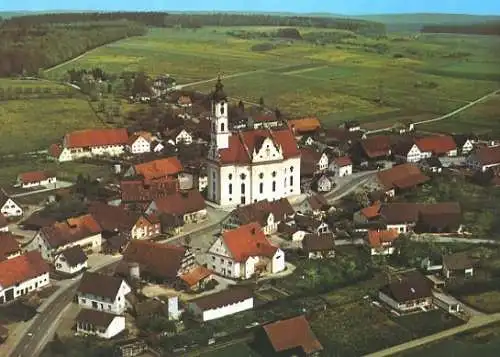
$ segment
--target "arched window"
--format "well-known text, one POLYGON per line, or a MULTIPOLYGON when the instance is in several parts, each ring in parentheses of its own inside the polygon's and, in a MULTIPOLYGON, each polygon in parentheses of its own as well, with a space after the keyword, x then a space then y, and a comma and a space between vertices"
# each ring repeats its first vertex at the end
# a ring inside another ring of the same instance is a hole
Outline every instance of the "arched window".
POLYGON ((294 168, 292 165, 290 168, 290 172, 293 172, 294 168))
POLYGON ((259 185, 259 193, 262 194, 263 192, 264 185, 262 181, 259 185))
POLYGON ((246 176, 244 173, 240 175, 240 178, 243 180, 247 179, 246 178, 246 176))
POLYGON ((232 180, 233 175, 231 174, 229 174, 228 177, 229 180, 232 180))
POLYGON ((276 181, 273 181, 272 184, 272 191, 275 192, 276 190, 276 181))
POLYGON ((229 193, 231 196, 232 192, 232 184, 229 184, 229 193))
POLYGON ((293 176, 290 176, 290 186, 293 186, 293 176))
POLYGON ((259 176, 260 179, 263 179, 264 175, 263 173, 260 173, 259 176))
POLYGON ((245 183, 241 183, 241 194, 244 195, 245 193, 245 183))
POLYGON ((272 177, 276 177, 277 174, 276 171, 273 171, 272 173, 272 177))
POLYGON ((225 130, 225 124, 223 123, 222 122, 220 126, 221 128, 221 132, 224 132, 225 130))

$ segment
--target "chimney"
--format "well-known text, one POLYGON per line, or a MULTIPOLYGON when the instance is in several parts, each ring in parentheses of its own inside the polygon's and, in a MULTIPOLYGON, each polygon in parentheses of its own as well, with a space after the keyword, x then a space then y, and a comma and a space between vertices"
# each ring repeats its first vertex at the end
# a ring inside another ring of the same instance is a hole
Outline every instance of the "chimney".
POLYGON ((256 234, 256 229, 257 228, 253 227, 251 229, 251 234, 254 235, 256 234))

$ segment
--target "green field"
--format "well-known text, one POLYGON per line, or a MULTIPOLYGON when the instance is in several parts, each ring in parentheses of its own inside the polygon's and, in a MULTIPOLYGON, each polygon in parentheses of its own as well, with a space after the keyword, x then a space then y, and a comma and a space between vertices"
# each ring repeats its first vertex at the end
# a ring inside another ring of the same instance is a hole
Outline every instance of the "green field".
POLYGON ((237 357, 235 356, 242 357, 260 357, 262 356, 252 349, 245 343, 239 343, 234 345, 233 345, 201 354, 200 357, 237 357))
MULTIPOLYGON (((266 38, 247 40, 229 36, 228 31, 240 30, 273 33, 276 27, 258 27, 226 28, 207 27, 196 31, 185 29, 154 29, 145 37, 131 38, 101 47, 76 60, 47 73, 51 78, 61 78, 70 68, 87 68, 98 66, 109 72, 144 70, 151 75, 171 73, 180 84, 212 79, 220 72, 227 77, 224 82, 231 97, 257 102, 261 96, 269 107, 278 106, 282 111, 294 116, 318 115, 328 126, 349 119, 356 119, 372 125, 378 120, 377 115, 399 111, 418 117, 423 113, 437 115, 449 112, 499 87, 500 61, 494 50, 500 45, 500 38, 490 36, 436 35, 432 34, 418 35, 392 34, 386 39, 367 38, 359 35, 355 38, 344 38, 333 44, 319 45, 304 41, 285 41, 266 38), (252 46, 265 42, 275 43, 275 49, 262 52, 251 51, 252 46)), ((466 111, 459 119, 464 130, 475 128, 469 124, 478 120, 473 111, 466 111)), ((214 83, 208 81, 189 88, 208 92, 214 83)), ((327 32, 323 29, 298 29, 304 32, 327 32)), ((453 118, 447 121, 452 126, 453 118)))

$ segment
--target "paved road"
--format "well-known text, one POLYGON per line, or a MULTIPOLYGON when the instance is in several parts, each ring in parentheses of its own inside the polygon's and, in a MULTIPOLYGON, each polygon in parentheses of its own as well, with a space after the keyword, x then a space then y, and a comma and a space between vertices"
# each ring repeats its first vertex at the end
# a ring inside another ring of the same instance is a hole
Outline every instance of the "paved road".
POLYGON ((361 173, 356 177, 349 181, 345 183, 338 184, 336 188, 330 192, 324 195, 326 199, 330 202, 334 202, 349 194, 360 186, 364 184, 368 181, 373 177, 374 177, 377 171, 370 171, 365 173, 361 173))
POLYGON ((438 333, 421 338, 410 341, 409 342, 394 346, 387 349, 366 355, 364 357, 380 357, 393 356, 398 353, 430 343, 435 342, 440 340, 460 333, 466 331, 491 324, 492 323, 500 321, 500 313, 490 315, 478 316, 473 317, 465 324, 457 327, 442 331, 438 333))
POLYGON ((500 241, 496 240, 485 239, 463 238, 456 237, 436 236, 437 237, 431 236, 412 236, 411 239, 417 241, 426 241, 431 240, 438 243, 454 243, 477 244, 486 244, 499 245, 500 241))
POLYGON ((11 197, 16 198, 28 196, 41 193, 48 192, 55 190, 66 188, 73 186, 74 184, 73 182, 61 181, 57 181, 55 185, 41 189, 36 190, 32 191, 14 194, 11 195, 11 197))
MULTIPOLYGON (((415 125, 424 124, 444 120, 470 108, 500 93, 500 90, 496 90, 489 93, 463 106, 451 112, 436 118, 431 119, 413 123, 415 125)), ((393 129, 394 125, 389 127, 377 129, 376 130, 368 131, 364 134, 372 134, 387 131, 393 129)))

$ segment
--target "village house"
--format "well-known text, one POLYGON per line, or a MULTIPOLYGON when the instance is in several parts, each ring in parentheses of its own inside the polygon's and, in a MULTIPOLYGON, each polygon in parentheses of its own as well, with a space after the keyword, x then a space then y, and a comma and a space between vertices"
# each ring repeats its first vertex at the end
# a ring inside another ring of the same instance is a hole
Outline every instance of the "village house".
POLYGON ((324 174, 317 176, 312 180, 310 187, 313 190, 320 193, 330 192, 334 186, 334 184, 330 178, 327 175, 324 174))
POLYGON ((484 172, 489 169, 500 165, 500 145, 496 146, 488 147, 480 147, 476 148, 466 160, 466 164, 470 169, 479 171, 484 172))
POLYGON ((301 156, 301 161, 309 164, 315 168, 314 173, 324 172, 328 169, 329 163, 328 155, 324 152, 320 152, 314 149, 310 148, 300 148, 301 156))
POLYGON ((118 269, 117 273, 120 275, 151 282, 166 284, 174 288, 191 290, 195 291, 203 288, 207 283, 213 279, 212 272, 209 270, 196 264, 195 257, 189 248, 185 247, 146 241, 132 241, 123 252, 123 264, 118 269))
POLYGON ((39 252, 30 252, 17 256, 11 259, 0 261, 0 304, 8 303, 22 296, 47 286, 50 282, 49 273, 50 269, 48 265, 42 258, 39 252))
POLYGON ((188 108, 192 107, 192 101, 190 96, 186 95, 181 95, 177 100, 177 106, 181 107, 182 108, 188 108))
POLYGON ((294 242, 301 242, 306 234, 307 232, 300 230, 297 226, 294 221, 290 221, 292 222, 281 222, 278 226, 278 234, 283 238, 288 240, 292 240, 294 242))
POLYGON ((55 256, 54 263, 55 270, 60 273, 71 275, 79 273, 88 268, 88 259, 85 253, 80 246, 77 245, 66 249, 62 251, 55 256))
POLYGON ((281 121, 274 115, 272 115, 268 114, 270 115, 265 115, 251 116, 248 118, 247 127, 254 130, 258 129, 269 128, 274 128, 278 127, 281 123, 281 121))
POLYGON ((344 157, 337 157, 333 159, 329 167, 329 171, 333 173, 336 177, 342 177, 351 175, 353 170, 351 158, 347 156, 342 156, 344 157))
POLYGON ((1 213, 0 214, 0 232, 8 232, 9 230, 9 223, 6 217, 1 213))
POLYGON ((353 144, 367 137, 362 131, 350 131, 343 128, 329 128, 320 133, 319 137, 319 141, 327 145, 345 150, 348 150, 353 144))
POLYGON ((0 214, 7 218, 14 217, 19 217, 23 215, 23 210, 21 206, 17 203, 1 188, 0 189, 0 214))
POLYGON ((292 356, 319 357, 324 348, 315 335, 304 315, 302 315, 283 320, 280 320, 266 324, 258 329, 255 338, 256 343, 259 347, 259 351, 265 356, 272 357, 292 356))
POLYGON ((370 160, 382 160, 387 158, 391 156, 392 153, 391 146, 392 148, 391 137, 386 135, 374 135, 360 141, 361 154, 365 159, 370 160))
POLYGON ((352 132, 357 132, 361 130, 361 127, 359 122, 355 121, 347 121, 343 123, 339 126, 339 127, 347 131, 352 132))
POLYGON ((16 186, 24 188, 28 188, 44 186, 48 186, 52 184, 56 185, 55 184, 57 179, 55 175, 44 171, 35 171, 31 172, 28 172, 18 175, 17 180, 16 186))
POLYGON ((175 146, 179 144, 189 145, 192 144, 193 140, 193 135, 187 131, 184 127, 180 127, 165 132, 163 136, 164 140, 171 145, 175 146))
POLYGON ((151 143, 153 140, 151 133, 145 132, 137 132, 132 135, 128 140, 127 145, 127 149, 130 153, 135 154, 142 154, 151 152, 151 143))
POLYGON ((288 221, 296 213, 286 197, 281 199, 276 201, 271 201, 265 200, 250 204, 245 206, 241 206, 234 209, 224 224, 225 228, 229 228, 229 229, 255 222, 259 223, 266 235, 274 234, 278 230, 278 226, 280 222, 288 221))
POLYGON ((158 215, 167 214, 182 217, 183 223, 195 223, 206 219, 207 215, 206 203, 200 192, 196 189, 191 189, 193 190, 182 191, 160 198, 158 198, 150 203, 145 212, 148 215, 158 215))
POLYGON ((283 251, 277 247, 273 246, 267 239, 261 227, 258 223, 251 223, 234 229, 223 232, 221 237, 217 238, 208 251, 208 256, 207 261, 208 267, 216 273, 234 279, 248 279, 257 274, 267 272, 271 274, 279 273, 285 269, 285 255, 283 251))
POLYGON ((18 240, 24 238, 21 236, 16 236, 10 233, 6 232, 0 232, 0 261, 11 259, 20 256, 22 251, 21 246, 18 240))
POLYGON ((313 194, 307 196, 300 204, 298 210, 300 213, 311 214, 317 217, 321 217, 325 216, 332 206, 328 202, 324 196, 320 194, 313 194))
POLYGON ((183 171, 183 167, 179 160, 175 157, 169 157, 165 158, 156 160, 131 166, 125 173, 125 177, 141 177, 146 182, 154 181, 163 180, 171 178, 175 178, 183 171))
POLYGON ((416 144, 412 141, 401 141, 394 145, 392 149, 393 156, 396 162, 409 163, 415 163, 419 162, 422 158, 422 154, 420 150, 416 144))
POLYGON ((130 286, 121 278, 95 273, 85 272, 81 280, 76 294, 78 303, 82 308, 103 311, 108 313, 119 314, 124 313, 127 307, 126 297, 131 291, 130 286))
POLYGON ((451 136, 443 135, 437 135, 431 136, 413 139, 413 142, 406 142, 399 146, 397 150, 395 150, 395 156, 402 161, 411 162, 415 163, 432 156, 440 157, 441 156, 458 156, 457 147, 455 142, 451 136))
POLYGON ((298 229, 306 233, 312 233, 316 234, 329 233, 330 229, 327 223, 318 218, 308 214, 303 214, 297 213, 294 217, 294 221, 298 229))
POLYGON ((457 134, 458 135, 453 135, 453 139, 455 142, 457 148, 458 154, 463 155, 468 155, 474 148, 474 144, 475 140, 469 136, 457 134))
POLYGON ((70 218, 64 221, 54 223, 53 225, 42 228, 29 243, 29 250, 37 250, 41 253, 43 258, 49 261, 53 261, 57 253, 61 252, 67 248, 78 245, 86 251, 100 252, 102 243, 102 229, 94 218, 89 214, 78 217, 70 218))
POLYGON ((51 147, 51 153, 56 156, 59 162, 63 162, 70 161, 82 158, 106 155, 114 157, 122 155, 128 142, 129 137, 126 129, 121 128, 119 129, 92 129, 76 131, 66 134, 63 140, 62 147, 51 147))
POLYGON ((180 188, 178 179, 174 178, 162 179, 164 180, 154 181, 133 180, 127 181, 120 181, 121 203, 126 204, 134 204, 132 203, 147 205, 152 201, 159 198, 165 197, 179 191, 180 188))
POLYGON ((373 222, 379 219, 380 217, 381 202, 376 202, 369 206, 364 208, 354 213, 353 218, 353 222, 357 225, 365 225, 371 222, 373 222))
POLYGON ((302 242, 302 250, 309 259, 318 259, 331 258, 335 257, 335 239, 332 233, 328 233, 324 234, 306 234, 302 242))
POLYGON ((418 271, 409 273, 401 279, 398 279, 386 285, 379 290, 379 299, 397 311, 403 313, 421 310, 430 309, 433 303, 432 285, 430 281, 418 271))
POLYGON ((423 170, 432 173, 441 173, 443 168, 443 166, 439 158, 434 156, 433 157, 427 158, 420 161, 419 165, 422 169, 423 170))
POLYGON ((76 333, 80 335, 93 335, 105 339, 111 339, 125 330, 125 317, 101 311, 86 309, 82 309, 77 316, 75 320, 76 326, 76 333))
POLYGON ((288 126, 296 137, 300 137, 304 135, 313 135, 319 132, 322 128, 320 121, 315 117, 305 117, 307 118, 291 119, 287 121, 288 126))
POLYGON ((220 79, 216 85, 216 89, 211 95, 211 139, 207 161, 208 184, 207 191, 207 199, 223 207, 233 207, 263 200, 276 200, 281 198, 300 194, 300 155, 295 138, 289 129, 262 129, 231 132, 228 126, 228 101, 220 79))
POLYGON ((150 144, 150 151, 154 153, 160 153, 164 151, 165 146, 161 141, 157 140, 153 140, 150 144))
POLYGON ((167 303, 159 299, 149 299, 135 303, 133 307, 133 312, 137 320, 138 319, 150 319, 154 318, 165 317, 171 320, 178 320, 181 315, 181 311, 179 308, 179 300, 178 295, 174 294, 168 294, 166 297, 167 303))
POLYGON ((474 262, 469 256, 466 252, 461 252, 457 253, 444 255, 442 259, 442 270, 443 276, 447 279, 454 277, 472 277, 474 274, 474 262))
POLYGON ((380 231, 372 230, 368 230, 367 241, 368 246, 370 250, 370 256, 381 255, 390 255, 394 254, 395 250, 394 242, 399 236, 399 232, 394 229, 389 229, 385 230, 378 230, 380 231))
POLYGON ((253 309, 254 305, 254 298, 252 292, 248 289, 244 287, 231 287, 223 291, 208 295, 189 301, 187 308, 190 311, 203 322, 217 319, 244 311, 253 309))
POLYGON ((413 188, 428 181, 429 177, 425 176, 421 171, 418 166, 407 163, 405 164, 397 165, 385 170, 377 172, 377 181, 380 188, 384 190, 385 194, 393 198, 399 191, 413 188))

